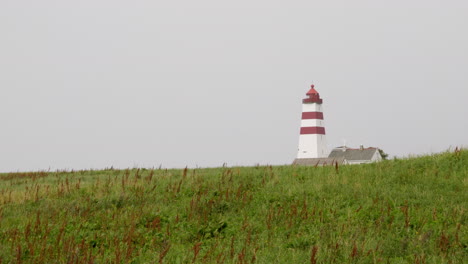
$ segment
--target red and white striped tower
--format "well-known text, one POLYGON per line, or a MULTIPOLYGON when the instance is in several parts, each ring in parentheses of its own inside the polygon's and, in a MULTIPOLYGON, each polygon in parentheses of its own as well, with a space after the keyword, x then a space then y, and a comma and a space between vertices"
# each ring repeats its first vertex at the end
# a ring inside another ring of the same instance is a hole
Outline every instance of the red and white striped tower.
POLYGON ((303 99, 302 110, 302 119, 301 124, 299 146, 297 159, 311 158, 320 158, 327 157, 328 155, 326 143, 325 130, 323 120, 322 100, 318 92, 314 89, 314 85, 311 85, 311 89, 307 93, 308 98, 303 99))

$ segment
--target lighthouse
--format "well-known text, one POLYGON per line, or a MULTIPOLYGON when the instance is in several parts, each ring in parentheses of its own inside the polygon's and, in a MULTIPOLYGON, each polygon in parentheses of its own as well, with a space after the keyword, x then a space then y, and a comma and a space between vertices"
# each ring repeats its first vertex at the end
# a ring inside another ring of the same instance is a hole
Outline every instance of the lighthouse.
POLYGON ((302 104, 302 118, 301 123, 299 145, 297 159, 323 158, 328 157, 324 124, 323 118, 324 120, 322 105, 323 101, 320 97, 319 93, 315 90, 314 85, 311 85, 311 89, 307 93, 307 98, 303 99, 302 104))

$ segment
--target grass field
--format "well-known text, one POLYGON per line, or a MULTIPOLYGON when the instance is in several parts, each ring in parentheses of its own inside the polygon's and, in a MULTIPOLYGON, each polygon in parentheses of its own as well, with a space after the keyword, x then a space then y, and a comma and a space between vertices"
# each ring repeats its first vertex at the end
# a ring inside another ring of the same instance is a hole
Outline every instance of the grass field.
POLYGON ((0 258, 2 263, 421 263, 468 263, 468 243, 467 220, 468 196, 468 150, 408 159, 397 159, 374 164, 333 167, 319 167, 269 166, 179 170, 149 169, 55 172, 9 173, 0 175, 0 258))

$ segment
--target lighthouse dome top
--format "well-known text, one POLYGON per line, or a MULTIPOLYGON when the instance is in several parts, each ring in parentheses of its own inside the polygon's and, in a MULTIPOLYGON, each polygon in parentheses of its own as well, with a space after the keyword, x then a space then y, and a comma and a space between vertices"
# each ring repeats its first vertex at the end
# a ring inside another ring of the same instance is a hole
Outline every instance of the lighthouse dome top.
POLYGON ((308 98, 303 99, 303 103, 313 103, 322 104, 323 100, 320 97, 319 93, 315 90, 315 86, 313 85, 311 85, 311 88, 307 93, 308 98))
POLYGON ((308 96, 313 95, 315 94, 316 95, 320 94, 315 90, 314 86, 315 87, 312 83, 311 88, 307 93, 306 95, 310 95, 308 96))

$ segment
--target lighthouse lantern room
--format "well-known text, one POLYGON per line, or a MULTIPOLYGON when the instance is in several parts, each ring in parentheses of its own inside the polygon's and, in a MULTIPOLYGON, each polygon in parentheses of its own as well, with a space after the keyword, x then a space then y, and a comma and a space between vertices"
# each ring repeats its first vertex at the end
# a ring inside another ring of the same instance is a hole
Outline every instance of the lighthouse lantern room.
POLYGON ((300 134, 298 153, 297 157, 298 159, 319 158, 323 158, 328 156, 326 144, 325 128, 324 128, 322 103, 323 101, 320 97, 319 93, 315 90, 314 85, 311 85, 311 89, 307 93, 307 98, 303 99, 302 108, 302 116, 300 134))

